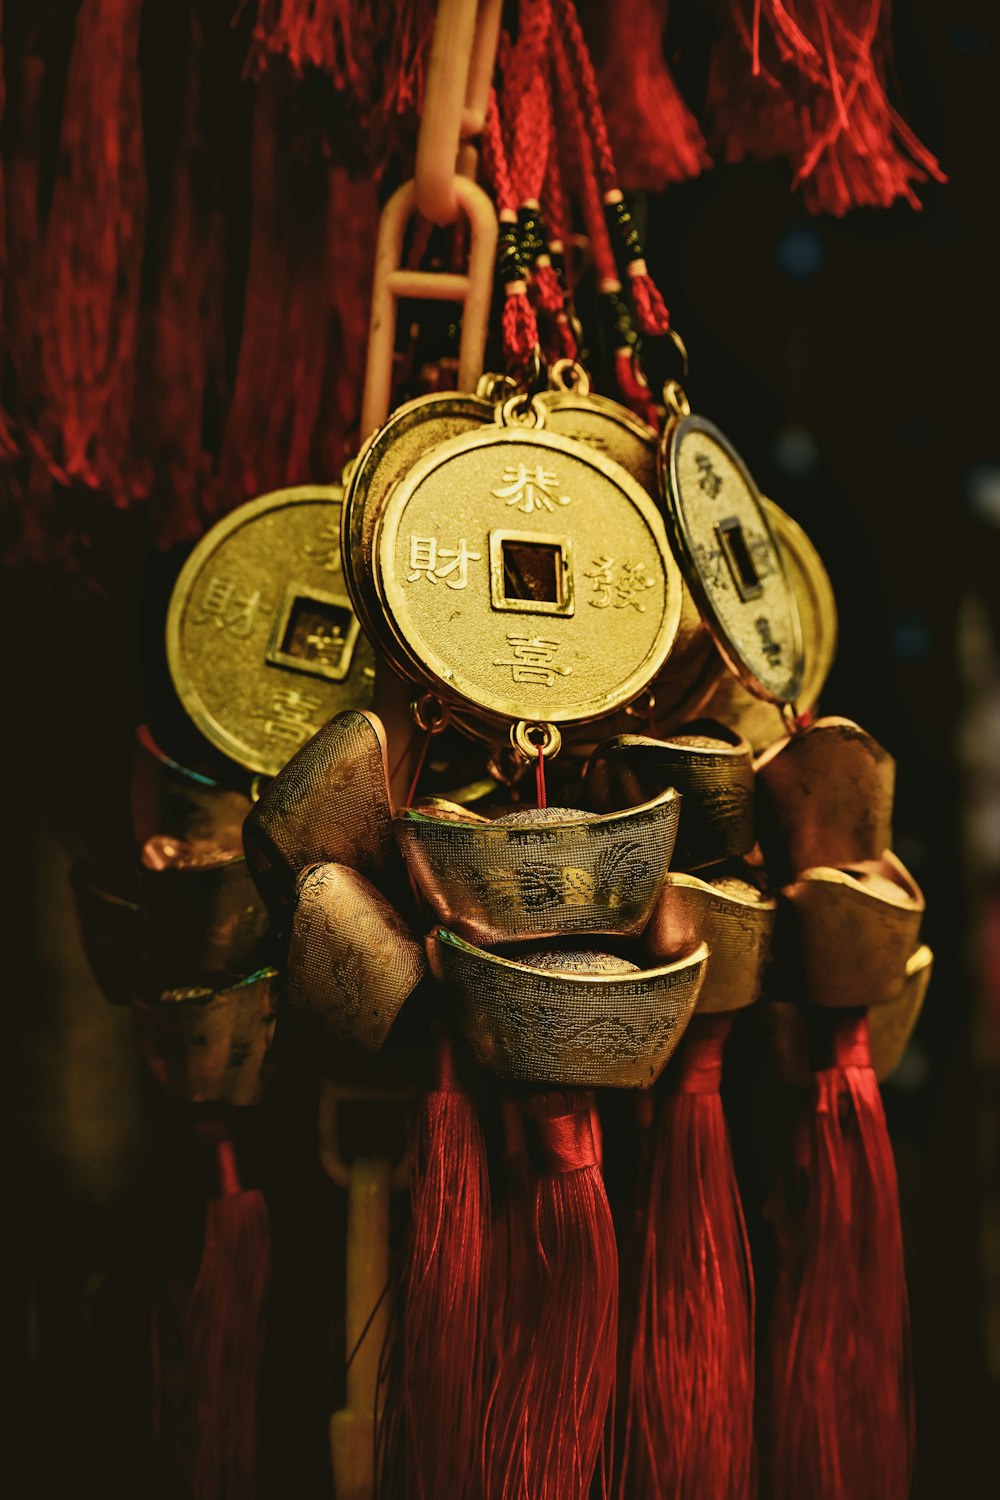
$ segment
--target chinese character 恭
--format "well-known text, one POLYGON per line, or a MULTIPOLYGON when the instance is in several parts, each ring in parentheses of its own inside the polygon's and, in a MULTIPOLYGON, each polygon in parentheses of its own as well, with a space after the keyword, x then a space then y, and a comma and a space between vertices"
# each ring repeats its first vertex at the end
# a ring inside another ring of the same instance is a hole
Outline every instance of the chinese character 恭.
POLYGON ((239 594, 233 581, 211 574, 194 617, 194 624, 201 625, 211 621, 218 629, 227 631, 238 638, 245 639, 251 635, 261 601, 261 590, 245 595, 239 594))
POLYGON ((699 487, 713 499, 717 498, 723 486, 723 479, 715 470, 709 456, 704 453, 697 453, 695 459, 695 463, 700 472, 700 476, 698 480, 699 487))
POLYGON ((532 514, 536 509, 540 511, 544 508, 551 513, 556 505, 564 506, 570 503, 570 497, 556 493, 557 479, 539 463, 530 474, 526 464, 520 463, 516 468, 512 465, 505 468, 502 478, 502 485, 491 492, 495 497, 504 499, 508 505, 515 506, 525 514, 532 514))
POLYGON ((551 686, 556 675, 570 675, 572 668, 554 664, 553 657, 560 642, 543 638, 509 634, 507 638, 513 658, 495 660, 493 665, 511 667, 513 680, 517 683, 551 686))
POLYGON ((327 572, 339 572, 341 567, 340 525, 332 519, 328 519, 314 542, 306 546, 305 555, 327 572))
POLYGON ((462 537, 455 549, 440 547, 436 537, 411 535, 408 582, 414 582, 422 576, 434 585, 440 579, 445 581, 447 587, 456 590, 465 589, 468 583, 468 565, 470 561, 480 561, 482 555, 469 550, 466 539, 462 537))
POLYGON ((269 737, 283 741, 297 748, 313 735, 318 727, 312 720, 322 710, 322 703, 320 699, 296 689, 277 689, 272 697, 269 716, 264 716, 264 731, 269 737))
POLYGON ((654 581, 646 576, 644 563, 625 561, 617 569, 614 559, 603 556, 594 560, 591 570, 586 571, 585 576, 593 580, 593 594, 590 603, 596 608, 606 608, 613 605, 618 610, 632 605, 639 612, 645 612, 645 606, 641 596, 648 589, 654 586, 654 581))

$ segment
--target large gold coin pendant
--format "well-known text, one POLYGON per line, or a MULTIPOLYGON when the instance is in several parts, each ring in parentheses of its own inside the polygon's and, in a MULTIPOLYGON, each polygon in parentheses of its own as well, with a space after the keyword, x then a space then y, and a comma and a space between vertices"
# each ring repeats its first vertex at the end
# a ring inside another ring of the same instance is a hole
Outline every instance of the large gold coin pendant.
POLYGON ((661 448, 662 487, 682 568, 722 655, 733 672, 758 696, 779 704, 796 704, 802 686, 803 658, 800 623, 795 599, 758 490, 741 459, 718 428, 699 416, 687 414, 668 425, 661 448))
POLYGON ((343 708, 370 706, 374 688, 374 654, 359 628, 344 585, 340 541, 342 491, 339 486, 304 486, 271 493, 240 507, 212 528, 193 550, 176 583, 168 611, 166 635, 169 670, 182 705, 211 745, 248 770, 273 776, 318 729, 343 708))
POLYGON ((399 648, 403 670, 454 707, 498 722, 517 720, 570 724, 596 719, 632 701, 657 676, 674 643, 681 611, 681 582, 657 508, 635 480, 614 461, 574 441, 534 427, 496 426, 464 433, 431 450, 393 489, 382 516, 375 545, 376 585, 399 648))

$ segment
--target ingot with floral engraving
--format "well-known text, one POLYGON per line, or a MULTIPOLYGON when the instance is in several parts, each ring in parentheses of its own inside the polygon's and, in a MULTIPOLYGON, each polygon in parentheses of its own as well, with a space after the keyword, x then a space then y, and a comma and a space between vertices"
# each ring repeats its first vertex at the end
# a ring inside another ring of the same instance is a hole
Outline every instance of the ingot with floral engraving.
POLYGON ((246 770, 272 775, 332 716, 344 708, 370 705, 374 689, 374 653, 359 627, 344 581, 340 540, 342 493, 341 487, 312 485, 277 491, 243 505, 215 525, 193 550, 179 576, 169 605, 166 633, 168 663, 177 695, 190 718, 214 747, 246 770))
POLYGON ((260 1102, 276 1019, 278 975, 274 969, 265 969, 227 988, 215 990, 207 986, 184 986, 165 991, 153 998, 134 1000, 133 1007, 140 1043, 151 1072, 168 1099, 195 1104, 217 1103, 242 1107, 260 1102))
POLYGON ((646 951, 655 963, 691 951, 700 940, 708 944, 709 956, 698 1004, 698 1013, 735 1011, 753 1004, 760 995, 777 909, 777 899, 764 897, 753 883, 737 874, 720 875, 709 881, 684 873, 672 873, 667 876, 646 935, 646 951))

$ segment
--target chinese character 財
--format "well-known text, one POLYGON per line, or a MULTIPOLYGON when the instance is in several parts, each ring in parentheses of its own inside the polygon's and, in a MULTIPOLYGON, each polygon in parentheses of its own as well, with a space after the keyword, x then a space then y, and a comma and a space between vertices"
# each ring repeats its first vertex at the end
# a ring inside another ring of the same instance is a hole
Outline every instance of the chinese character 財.
POLYGON ((266 735, 297 748, 316 733, 318 726, 312 721, 322 708, 321 700, 297 689, 277 689, 272 696, 269 715, 264 717, 264 731, 266 735))
POLYGON ((643 592, 654 586, 654 581, 646 576, 644 563, 623 562, 618 569, 613 558, 602 557, 594 560, 592 567, 584 575, 593 580, 593 595, 589 602, 596 608, 606 608, 610 606, 620 609, 632 606, 639 612, 645 612, 645 605, 642 599, 643 592))
POLYGON ((225 630, 239 639, 246 639, 251 635, 263 594, 259 589, 250 594, 239 594, 233 581, 213 574, 209 578, 193 622, 199 625, 213 622, 219 630, 225 630))
POLYGON ((305 555, 327 572, 339 572, 341 568, 340 528, 338 522, 328 519, 314 542, 305 547, 305 555))
POLYGON ((695 463, 700 473, 698 481, 699 487, 713 499, 717 498, 723 486, 723 479, 716 471, 709 456, 704 453, 698 453, 695 458, 695 463))
POLYGON ((495 660, 493 665, 511 667, 514 683, 552 686, 556 675, 570 675, 572 668, 553 663, 553 658, 559 643, 553 640, 522 635, 509 634, 507 638, 512 654, 512 658, 495 660))
POLYGON ((408 582, 414 582, 422 576, 434 585, 440 579, 445 581, 447 587, 456 590, 466 589, 468 582, 468 565, 470 561, 480 561, 482 555, 469 550, 466 539, 460 539, 456 549, 440 547, 436 537, 411 535, 408 582))
POLYGON ((506 503, 529 515, 535 511, 545 509, 552 513, 556 505, 564 506, 570 503, 570 497, 556 493, 557 483, 555 475, 538 464, 530 474, 526 464, 520 463, 516 468, 511 465, 504 469, 501 486, 491 491, 495 497, 504 499, 506 503))

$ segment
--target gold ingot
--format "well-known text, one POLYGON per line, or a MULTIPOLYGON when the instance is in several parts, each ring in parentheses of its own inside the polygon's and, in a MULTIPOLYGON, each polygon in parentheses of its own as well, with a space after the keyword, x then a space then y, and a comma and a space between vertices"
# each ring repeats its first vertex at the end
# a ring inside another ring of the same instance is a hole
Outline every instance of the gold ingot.
POLYGON ((648 956, 658 962, 689 951, 702 939, 708 946, 709 958, 698 1003, 698 1013, 735 1011, 753 1004, 760 995, 777 910, 776 898, 764 898, 752 884, 738 877, 720 877, 710 883, 688 874, 672 873, 667 876, 645 939, 648 956))
POLYGON ((159 749, 147 727, 137 729, 131 784, 133 833, 139 846, 156 834, 169 835, 195 848, 240 851, 242 847, 242 826, 251 806, 251 800, 245 793, 220 785, 209 777, 178 764, 159 749))
POLYGON ((214 747, 247 770, 272 775, 332 716, 344 708, 370 706, 374 689, 374 654, 360 629, 343 582, 340 534, 342 491, 339 486, 304 486, 272 492, 238 508, 212 528, 194 549, 177 580, 167 613, 167 659, 178 698, 196 725, 214 747))
POLYGON ((866 731, 844 717, 820 718, 803 731, 773 745, 756 761, 757 831, 772 881, 780 883, 796 872, 822 865, 845 867, 864 860, 877 860, 890 843, 896 762, 866 731))
POLYGON ((339 863, 365 874, 377 884, 382 883, 395 850, 387 776, 385 737, 381 722, 372 714, 350 709, 338 715, 296 755, 262 793, 247 820, 244 831, 244 846, 252 874, 268 905, 279 908, 289 900, 300 871, 315 863, 339 863))
POLYGON ((671 785, 682 795, 681 815, 672 863, 684 870, 696 868, 746 854, 754 845, 754 779, 750 745, 722 725, 705 723, 660 741, 637 735, 621 735, 600 746, 592 758, 585 778, 589 802, 602 809, 619 809, 647 800, 671 785))
POLYGON ((584 933, 635 935, 645 928, 670 863, 681 800, 671 787, 640 806, 602 816, 559 807, 487 820, 458 809, 407 809, 396 816, 396 831, 405 859, 436 920, 472 942, 484 944, 584 933))
MULTIPOLYGON (((494 726, 494 737, 504 737, 511 720, 574 725, 607 715, 639 696, 659 674, 676 639, 681 607, 680 577, 665 545, 664 527, 652 500, 618 464, 570 440, 519 422, 507 402, 492 428, 472 430, 437 446, 414 465, 392 490, 380 519, 374 550, 375 582, 390 631, 395 638, 394 666, 460 711, 494 726)), ((531 407, 532 420, 544 420, 544 409, 531 407)))
MULTIPOLYGON (((918 944, 925 903, 919 887, 895 856, 887 849, 879 860, 857 861, 850 869, 816 868, 804 871, 780 892, 784 909, 778 923, 778 938, 783 940, 781 982, 798 991, 800 982, 807 1002, 818 1006, 867 1008, 884 1004, 898 996, 909 958, 918 944)), ((775 993, 777 999, 797 999, 797 993, 775 993)))
POLYGON ((402 1006, 427 971, 424 948, 393 907, 364 876, 341 865, 327 863, 308 869, 299 880, 288 955, 287 992, 289 1002, 318 1019, 331 1040, 374 1052, 381 1048, 402 1006))
POLYGON ((898 1065, 908 1044, 920 1015, 933 969, 933 955, 929 947, 921 945, 911 956, 907 963, 901 990, 896 997, 872 1010, 869 1018, 872 1065, 880 1082, 888 1078, 898 1065))
POLYGON ((207 975, 244 973, 259 968, 264 960, 270 919, 242 855, 198 850, 164 835, 147 841, 142 853, 141 895, 145 919, 148 962, 157 990, 181 977, 189 982, 207 975))
MULTIPOLYGON (((762 497, 764 511, 781 553, 788 579, 796 600, 802 634, 803 680, 796 704, 799 713, 811 712, 818 702, 836 655, 838 628, 836 603, 830 579, 815 547, 799 525, 767 497, 762 497)), ((713 687, 701 712, 732 726, 749 741, 757 754, 785 736, 787 728, 779 708, 754 696, 737 677, 725 672, 713 687)))
POLYGON ((141 1045, 152 1074, 168 1098, 193 1104, 214 1103, 242 1106, 259 1103, 276 1020, 277 972, 268 968, 223 991, 191 986, 167 990, 154 1000, 137 1000, 132 1004, 141 1045))
POLYGON ((673 539, 687 580, 724 660, 750 691, 775 704, 795 704, 801 692, 804 666, 801 631, 796 600, 758 490, 744 463, 723 434, 710 422, 689 412, 670 421, 661 443, 661 485, 672 527, 673 539))
POLYGON ((449 991, 462 1030, 480 1064, 503 1080, 557 1084, 562 1086, 644 1088, 655 1082, 675 1049, 696 1005, 709 953, 705 943, 673 963, 645 971, 601 953, 555 953, 518 959, 487 952, 438 926, 427 941, 432 970, 449 991))

